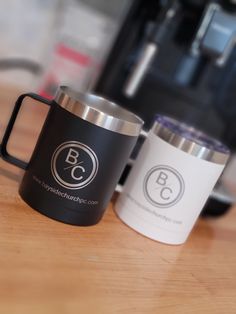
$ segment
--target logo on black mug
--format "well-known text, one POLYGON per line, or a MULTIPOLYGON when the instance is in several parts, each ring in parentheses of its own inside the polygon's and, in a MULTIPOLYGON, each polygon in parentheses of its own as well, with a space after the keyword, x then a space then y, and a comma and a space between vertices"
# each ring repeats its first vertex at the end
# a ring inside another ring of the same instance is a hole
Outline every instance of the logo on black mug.
POLYGON ((99 167, 98 159, 95 153, 91 148, 84 144, 76 141, 68 141, 58 146, 54 153, 52 157, 51 164, 51 169, 53 176, 57 183, 66 188, 71 189, 81 189, 83 188, 92 182, 96 175, 99 167))
POLYGON ((179 172, 172 168, 168 166, 160 165, 162 166, 156 166, 149 170, 145 177, 144 182, 144 194, 147 200, 153 205, 159 207, 165 208, 170 207, 177 203, 182 197, 185 189, 184 181, 182 177, 179 172))

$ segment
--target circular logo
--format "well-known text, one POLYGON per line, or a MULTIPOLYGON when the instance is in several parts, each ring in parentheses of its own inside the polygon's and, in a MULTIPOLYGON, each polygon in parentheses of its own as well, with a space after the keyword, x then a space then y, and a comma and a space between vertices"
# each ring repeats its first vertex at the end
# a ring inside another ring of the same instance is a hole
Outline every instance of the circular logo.
POLYGON ((57 147, 52 157, 51 164, 51 171, 54 178, 60 185, 66 188, 71 189, 81 189, 91 183, 97 174, 99 163, 96 155, 92 149, 86 145, 82 143, 74 141, 70 141, 64 143, 57 147))
POLYGON ((149 170, 145 177, 144 182, 144 194, 147 200, 153 205, 157 207, 167 208, 172 206, 178 202, 182 198, 184 191, 184 181, 182 177, 179 172, 168 166, 163 165, 157 166, 149 170))

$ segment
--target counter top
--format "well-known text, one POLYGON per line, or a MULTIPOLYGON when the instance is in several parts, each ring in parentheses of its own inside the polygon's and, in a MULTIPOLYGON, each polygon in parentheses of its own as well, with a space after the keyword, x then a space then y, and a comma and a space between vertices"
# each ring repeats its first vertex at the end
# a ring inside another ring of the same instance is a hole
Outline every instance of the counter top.
MULTIPOLYGON (((45 217, 25 204, 18 195, 18 187, 24 171, 1 160, 0 167, 0 313, 9 314, 23 314, 110 313, 162 313, 205 313, 236 313, 236 208, 231 208, 227 214, 217 219, 199 219, 187 242, 181 246, 169 246, 150 240, 135 232, 120 221, 113 211, 114 198, 107 209, 104 218, 98 225, 90 227, 79 227, 67 225, 45 217)), ((26 114, 20 118, 11 146, 17 155, 28 160, 47 109, 29 104, 30 110, 25 110, 26 114)))

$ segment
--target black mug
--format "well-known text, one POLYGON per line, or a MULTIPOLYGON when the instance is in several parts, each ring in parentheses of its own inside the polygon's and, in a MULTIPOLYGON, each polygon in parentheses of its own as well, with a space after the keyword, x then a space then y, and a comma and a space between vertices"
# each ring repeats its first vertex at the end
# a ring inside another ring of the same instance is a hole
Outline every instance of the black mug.
POLYGON ((92 94, 85 94, 77 92, 64 86, 59 88, 54 100, 49 101, 33 93, 21 95, 16 102, 14 109, 3 137, 1 148, 2 158, 6 161, 26 170, 19 188, 19 193, 23 200, 33 208, 51 218, 67 223, 77 225, 92 225, 99 222, 110 200, 127 161, 136 142, 144 122, 134 114, 103 98, 92 94), (7 153, 7 144, 18 113, 25 97, 32 98, 50 106, 48 114, 29 163, 23 161, 7 153))

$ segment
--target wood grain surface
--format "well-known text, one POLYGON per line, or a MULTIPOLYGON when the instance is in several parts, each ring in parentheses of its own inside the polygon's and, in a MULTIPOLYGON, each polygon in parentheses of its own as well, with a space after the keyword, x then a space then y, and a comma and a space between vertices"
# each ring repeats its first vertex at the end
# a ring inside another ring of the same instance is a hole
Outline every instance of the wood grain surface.
MULTIPOLYGON (((181 246, 169 246, 151 240, 140 235, 122 223, 114 213, 113 208, 115 197, 108 208, 103 219, 98 225, 90 227, 79 227, 67 225, 45 217, 32 209, 21 200, 18 194, 18 186, 23 174, 21 170, 0 160, 0 314, 22 314, 115 313, 168 313, 172 314, 179 313, 236 313, 236 208, 232 208, 226 215, 216 219, 199 220, 187 242, 181 246)), ((12 151, 27 161, 30 155, 47 110, 42 106, 34 106, 30 104, 18 125, 12 140, 12 151)), ((18 93, 2 87, 0 98, 2 111, 6 112, 4 108, 11 108, 13 99, 18 93)), ((3 129, 5 121, 0 121, 3 129)))

